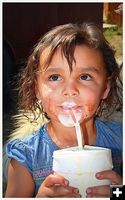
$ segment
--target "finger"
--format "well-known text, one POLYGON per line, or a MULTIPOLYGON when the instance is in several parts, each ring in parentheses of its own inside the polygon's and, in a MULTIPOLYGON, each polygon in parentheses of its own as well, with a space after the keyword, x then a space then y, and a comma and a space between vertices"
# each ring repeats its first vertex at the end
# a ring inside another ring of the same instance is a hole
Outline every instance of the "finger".
POLYGON ((86 193, 87 193, 87 197, 109 197, 110 195, 110 187, 108 186, 94 186, 96 187, 87 188, 86 193))
POLYGON ((48 197, 80 197, 79 190, 77 188, 69 187, 70 186, 66 187, 67 186, 63 187, 65 186, 58 186, 60 185, 57 186, 49 187, 47 193, 48 193, 48 197))
POLYGON ((121 179, 120 175, 118 175, 115 171, 111 170, 108 170, 104 171, 96 173, 96 178, 101 180, 104 179, 109 179, 112 183, 113 184, 122 184, 122 177, 121 179))
POLYGON ((69 183, 69 181, 62 176, 56 174, 52 174, 48 176, 47 176, 44 182, 44 185, 47 187, 54 186, 56 183, 56 185, 60 185, 67 186, 69 183))

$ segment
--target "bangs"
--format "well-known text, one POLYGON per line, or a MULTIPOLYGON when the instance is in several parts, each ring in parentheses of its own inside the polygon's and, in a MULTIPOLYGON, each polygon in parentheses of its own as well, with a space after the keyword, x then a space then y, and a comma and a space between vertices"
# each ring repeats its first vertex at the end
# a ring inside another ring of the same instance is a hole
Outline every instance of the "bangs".
POLYGON ((72 71, 72 63, 75 62, 76 62, 74 56, 74 52, 77 45, 80 45, 85 44, 85 40, 83 36, 74 34, 75 35, 70 35, 66 37, 61 37, 60 42, 57 42, 57 38, 53 38, 53 39, 52 43, 48 45, 46 44, 40 51, 39 56, 40 54, 39 61, 39 65, 40 69, 42 67, 43 70, 46 70, 50 64, 53 57, 56 51, 59 49, 61 50, 61 54, 62 58, 64 56, 66 59, 68 63, 70 71, 72 71))

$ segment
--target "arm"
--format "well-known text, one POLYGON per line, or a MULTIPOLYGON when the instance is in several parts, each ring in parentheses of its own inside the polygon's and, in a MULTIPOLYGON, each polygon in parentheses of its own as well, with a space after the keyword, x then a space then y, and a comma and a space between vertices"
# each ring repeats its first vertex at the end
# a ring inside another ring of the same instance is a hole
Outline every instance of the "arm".
POLYGON ((13 159, 12 159, 9 166, 8 173, 8 179, 7 188, 6 192, 5 197, 32 197, 34 192, 35 186, 33 179, 30 173, 26 167, 25 167, 17 161, 13 159))
MULTIPOLYGON (((13 159, 12 159, 9 166, 8 173, 8 179, 7 188, 6 192, 5 197, 33 197, 34 189, 35 189, 35 185, 31 175, 26 167, 25 167, 17 161, 13 159)), ((69 183, 63 177, 56 175, 49 175, 44 181, 41 185, 36 196, 36 198, 43 197, 79 197, 79 191, 75 188, 69 187, 68 185, 69 183)))

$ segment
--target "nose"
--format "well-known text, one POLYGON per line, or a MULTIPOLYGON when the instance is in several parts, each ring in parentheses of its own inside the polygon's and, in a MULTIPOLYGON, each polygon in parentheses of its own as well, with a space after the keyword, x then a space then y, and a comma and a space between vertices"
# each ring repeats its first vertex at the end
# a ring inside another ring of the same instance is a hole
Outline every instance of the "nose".
POLYGON ((63 96, 68 97, 74 96, 78 96, 79 95, 79 91, 76 85, 73 81, 70 81, 66 83, 63 89, 63 96))

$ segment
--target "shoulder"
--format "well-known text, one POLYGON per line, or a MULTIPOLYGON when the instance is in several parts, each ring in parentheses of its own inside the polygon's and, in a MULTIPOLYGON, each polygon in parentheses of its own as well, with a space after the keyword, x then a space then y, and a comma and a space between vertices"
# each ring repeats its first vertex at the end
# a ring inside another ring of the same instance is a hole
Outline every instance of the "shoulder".
POLYGON ((96 121, 96 126, 102 128, 104 130, 108 130, 115 133, 116 134, 122 134, 123 127, 122 123, 114 121, 104 121, 97 118, 96 121))
POLYGON ((95 121, 96 125, 97 135, 97 141, 96 141, 98 144, 107 145, 107 147, 114 146, 116 149, 116 147, 120 149, 122 149, 122 145, 123 129, 122 123, 117 122, 113 121, 103 121, 97 118, 95 121))
POLYGON ((40 141, 42 141, 43 138, 45 134, 45 125, 43 125, 39 130, 29 135, 22 139, 16 139, 9 141, 6 145, 6 152, 9 158, 13 158, 15 159, 24 165, 31 171, 32 171, 32 161, 35 154, 38 149, 40 141))
POLYGON ((37 143, 35 142, 39 140, 43 137, 45 130, 44 132, 45 128, 45 125, 43 125, 40 129, 36 131, 31 134, 30 134, 23 138, 18 138, 10 140, 7 144, 7 146, 12 146, 16 145, 21 148, 21 147, 24 148, 22 147, 27 148, 29 148, 37 143))

